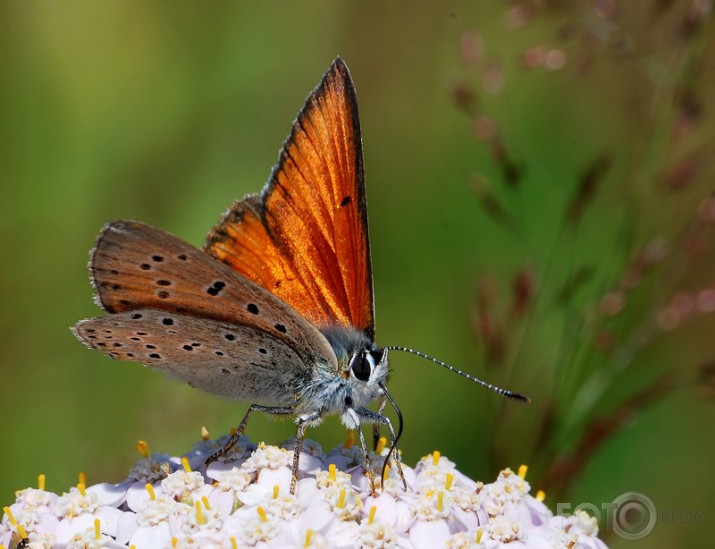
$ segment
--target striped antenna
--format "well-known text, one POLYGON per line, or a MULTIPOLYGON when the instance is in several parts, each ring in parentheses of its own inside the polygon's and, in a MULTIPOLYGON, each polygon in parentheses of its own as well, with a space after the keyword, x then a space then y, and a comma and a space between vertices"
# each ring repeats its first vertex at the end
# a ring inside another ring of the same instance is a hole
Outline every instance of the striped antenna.
POLYGON ((503 396, 511 399, 526 403, 530 402, 529 398, 513 391, 501 388, 484 381, 454 367, 433 357, 421 352, 410 348, 399 346, 387 346, 383 348, 387 351, 395 350, 409 353, 431 361, 447 369, 448 370, 503 396))

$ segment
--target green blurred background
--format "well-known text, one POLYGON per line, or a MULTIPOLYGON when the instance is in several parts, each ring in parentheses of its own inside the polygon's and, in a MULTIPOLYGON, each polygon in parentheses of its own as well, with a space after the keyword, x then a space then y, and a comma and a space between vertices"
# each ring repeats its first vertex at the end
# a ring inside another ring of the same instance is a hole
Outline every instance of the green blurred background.
MULTIPOLYGON (((649 496, 659 512, 655 531, 638 542, 608 537, 613 547, 663 547, 705 544, 715 519, 712 385, 696 369, 714 359, 712 315, 699 314, 666 334, 653 319, 679 290, 690 296, 714 284, 715 250, 705 229, 698 233, 699 256, 682 253, 702 202, 713 191, 713 66, 712 21, 687 26, 701 2, 636 1, 618 10, 612 4, 445 1, 252 3, 242 2, 11 2, 0 5, 0 224, 4 257, 0 274, 0 414, 0 501, 9 505, 17 488, 35 484, 38 473, 46 473, 48 489, 63 492, 86 470, 90 482, 122 480, 136 458, 135 441, 145 438, 153 450, 177 454, 188 450, 204 424, 217 436, 236 424, 247 406, 203 395, 135 364, 115 362, 85 349, 68 331, 78 319, 97 315, 86 270, 87 254, 101 226, 110 219, 137 219, 171 231, 197 246, 231 201, 263 186, 298 108, 337 54, 347 61, 357 87, 362 123, 374 269, 378 343, 409 345, 532 397, 529 407, 506 401, 415 357, 392 355, 391 389, 407 420, 401 449, 408 464, 437 448, 471 476, 490 482, 501 467, 535 464, 528 478, 537 490, 560 448, 572 447, 599 423, 588 419, 620 409, 618 428, 589 450, 564 499, 546 496, 552 510, 558 502, 603 504, 632 489, 649 496), (571 331, 578 318, 593 326, 601 297, 620 283, 634 256, 655 237, 667 243, 668 258, 656 275, 626 289, 629 306, 588 333, 614 336, 616 354, 598 353, 571 331), (490 361, 488 340, 475 324, 481 295, 506 319, 514 278, 520 271, 537 281, 525 315, 518 323, 502 322, 506 360, 490 361), (662 374, 679 385, 646 405, 622 404, 662 374), (610 166, 591 195, 588 173, 600 157, 610 166), (672 98, 682 107, 685 90, 698 99, 696 108, 676 110, 672 98), (684 111, 692 114, 685 138, 675 131, 684 111), (569 206, 587 210, 574 224, 564 221, 569 206), (576 428, 556 430, 549 413, 576 428), (566 287, 570 297, 559 305, 552 298, 566 287), (498 139, 479 139, 484 131, 498 139)), ((256 417, 249 428, 252 439, 276 442, 293 436, 293 426, 256 417)), ((336 419, 308 433, 328 450, 346 438, 336 419)))

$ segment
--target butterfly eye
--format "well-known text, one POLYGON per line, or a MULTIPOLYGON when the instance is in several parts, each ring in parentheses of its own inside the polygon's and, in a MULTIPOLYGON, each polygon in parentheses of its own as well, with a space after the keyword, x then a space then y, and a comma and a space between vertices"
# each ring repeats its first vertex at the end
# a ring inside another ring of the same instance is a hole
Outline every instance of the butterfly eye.
POLYGON ((372 356, 368 352, 360 351, 362 352, 355 353, 352 358, 350 364, 350 368, 357 379, 363 381, 368 381, 372 372, 374 364, 372 356))

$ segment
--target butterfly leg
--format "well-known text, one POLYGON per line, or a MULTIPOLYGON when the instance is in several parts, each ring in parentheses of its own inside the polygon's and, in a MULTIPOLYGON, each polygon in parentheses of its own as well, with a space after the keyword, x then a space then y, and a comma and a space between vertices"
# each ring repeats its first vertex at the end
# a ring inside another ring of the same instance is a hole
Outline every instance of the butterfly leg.
MULTIPOLYGON (((366 474, 370 481, 372 496, 377 497, 374 474, 371 463, 365 437, 362 429, 363 417, 360 412, 360 410, 367 410, 363 408, 357 410, 351 407, 346 409, 344 413, 349 416, 349 422, 353 430, 357 430, 363 455, 364 461, 363 466, 366 474)), ((370 420, 367 420, 371 423, 374 423, 370 420)))
POLYGON ((273 415, 287 415, 295 413, 295 409, 291 407, 271 407, 252 404, 249 408, 238 427, 231 435, 229 439, 223 447, 212 454, 206 461, 207 466, 221 457, 227 454, 238 442, 241 436, 244 436, 249 418, 252 412, 258 411, 273 415))
MULTIPOLYGON (((376 451, 379 443, 380 433, 379 427, 380 423, 373 423, 373 427, 372 431, 373 437, 373 451, 376 451)), ((386 396, 382 395, 380 401, 377 412, 378 414, 382 415, 387 402, 386 396)))
POLYGON ((370 481, 371 491, 373 496, 377 497, 375 482, 375 476, 371 466, 371 462, 369 457, 369 453, 367 449, 366 441, 360 424, 358 424, 357 430, 359 434, 359 438, 364 459, 364 468, 368 477, 370 481))
POLYGON ((404 490, 407 491, 407 486, 401 464, 400 455, 396 447, 396 435, 392 423, 389 418, 381 414, 363 407, 354 410, 363 421, 381 425, 386 425, 390 431, 391 439, 391 446, 383 466, 383 473, 380 480, 384 482, 384 474, 391 454, 393 454, 397 471, 402 481, 404 490))
POLYGON ((321 413, 316 411, 298 416, 296 421, 297 427, 292 468, 292 474, 290 490, 291 495, 295 495, 299 468, 299 459, 303 444, 305 432, 308 426, 312 423, 320 420, 322 416, 321 413))

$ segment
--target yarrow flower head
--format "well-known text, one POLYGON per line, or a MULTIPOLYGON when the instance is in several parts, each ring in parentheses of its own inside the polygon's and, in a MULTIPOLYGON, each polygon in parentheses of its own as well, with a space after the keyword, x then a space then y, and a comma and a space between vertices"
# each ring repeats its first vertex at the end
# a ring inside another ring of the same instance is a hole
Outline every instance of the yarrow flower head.
MULTIPOLYGON (((39 487, 17 491, 15 503, 5 508, 0 530, 0 547, 11 548, 23 541, 31 547, 133 547, 137 549, 161 547, 256 547, 483 548, 531 546, 606 548, 598 538, 596 520, 583 513, 567 517, 555 517, 542 502, 543 497, 532 498, 524 466, 517 473, 505 468, 493 483, 476 482, 461 473, 453 462, 436 452, 422 458, 414 469, 391 461, 385 471, 382 487, 374 491, 362 457, 349 443, 325 454, 319 444, 305 440, 295 493, 290 493, 294 444, 289 442, 279 447, 262 444, 255 446, 242 436, 239 445, 208 465, 207 458, 220 448, 222 439, 211 441, 206 434, 188 455, 178 458, 149 453, 147 444, 139 443, 141 458, 122 483, 85 486, 86 480, 61 495, 45 491, 43 476, 39 487)), ((371 473, 379 487, 386 451, 382 446, 369 458, 371 473)))
POLYGON ((137 444, 137 448, 142 457, 135 465, 128 475, 128 480, 144 483, 157 481, 166 478, 170 472, 170 457, 166 454, 150 454, 147 443, 140 440, 137 444))

